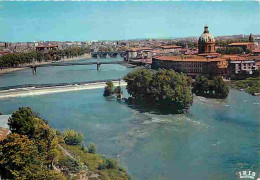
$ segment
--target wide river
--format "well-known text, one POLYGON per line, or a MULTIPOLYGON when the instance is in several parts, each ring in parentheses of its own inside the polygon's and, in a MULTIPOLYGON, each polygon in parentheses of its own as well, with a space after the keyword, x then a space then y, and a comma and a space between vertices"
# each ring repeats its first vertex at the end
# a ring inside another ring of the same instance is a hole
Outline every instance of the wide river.
MULTIPOLYGON (((120 159, 121 164, 125 166, 132 177, 137 180, 216 180, 227 180, 238 179, 236 174, 240 171, 245 170, 255 171, 258 178, 260 167, 260 99, 239 91, 231 90, 227 100, 218 100, 195 97, 194 102, 188 113, 180 115, 162 115, 129 106, 112 98, 106 98, 102 97, 103 89, 92 89, 79 91, 13 98, 0 100, 0 113, 10 114, 22 106, 29 106, 40 113, 41 117, 48 120, 51 126, 58 129, 76 129, 84 134, 86 144, 95 143, 100 153, 120 159)), ((115 78, 120 78, 131 70, 119 65, 103 65, 98 73, 94 67, 75 66, 71 67, 52 67, 39 70, 36 76, 31 76, 31 70, 23 70, 0 76, 2 87, 24 83, 45 83, 70 82, 115 78)), ((128 96, 125 88, 124 95, 128 96)))

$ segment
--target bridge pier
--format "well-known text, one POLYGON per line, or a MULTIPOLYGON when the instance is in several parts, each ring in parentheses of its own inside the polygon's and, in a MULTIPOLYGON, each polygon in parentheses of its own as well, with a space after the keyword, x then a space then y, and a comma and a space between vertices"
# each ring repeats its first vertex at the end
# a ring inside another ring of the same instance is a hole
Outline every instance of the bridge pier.
POLYGON ((101 63, 97 63, 97 70, 100 70, 101 63))
POLYGON ((38 67, 35 66, 30 67, 32 68, 33 75, 37 74, 36 73, 36 68, 38 67))

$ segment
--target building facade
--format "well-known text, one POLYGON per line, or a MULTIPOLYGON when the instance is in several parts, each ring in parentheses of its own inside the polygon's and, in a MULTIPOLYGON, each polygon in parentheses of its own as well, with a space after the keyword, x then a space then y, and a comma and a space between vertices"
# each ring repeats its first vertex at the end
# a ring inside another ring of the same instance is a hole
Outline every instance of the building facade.
POLYGON ((130 60, 130 59, 134 60, 139 59, 148 59, 152 58, 153 54, 152 50, 153 50, 152 48, 148 47, 143 47, 141 48, 133 48, 129 49, 126 53, 127 55, 126 60, 130 60))
POLYGON ((164 69, 172 69, 177 72, 181 72, 186 74, 190 76, 195 76, 199 74, 212 74, 224 76, 227 74, 227 70, 228 64, 226 60, 225 59, 217 58, 212 58, 214 59, 201 57, 196 56, 188 58, 184 58, 180 56, 157 56, 152 59, 152 68, 155 69, 163 68, 164 69))
POLYGON ((35 47, 36 51, 43 51, 56 50, 58 47, 58 45, 39 45, 35 47))

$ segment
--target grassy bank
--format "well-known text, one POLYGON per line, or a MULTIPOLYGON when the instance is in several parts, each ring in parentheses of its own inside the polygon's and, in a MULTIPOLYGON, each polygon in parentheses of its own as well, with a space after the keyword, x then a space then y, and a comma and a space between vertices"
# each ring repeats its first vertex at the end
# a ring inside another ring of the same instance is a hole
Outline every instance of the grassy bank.
POLYGON ((63 132, 54 129, 50 127, 46 120, 40 118, 38 113, 33 112, 30 107, 21 107, 16 111, 15 111, 9 119, 8 122, 9 129, 11 133, 2 137, 0 141, 0 179, 11 179, 54 180, 125 180, 130 179, 125 169, 119 166, 119 162, 120 161, 105 157, 97 153, 95 144, 90 144, 87 148, 83 143, 84 136, 74 130, 67 130, 63 132))
POLYGON ((248 78, 244 80, 239 80, 231 82, 231 87, 239 90, 242 90, 250 94, 255 95, 259 93, 260 93, 260 79, 259 77, 257 78, 248 78))
POLYGON ((89 179, 111 180, 125 180, 130 179, 125 170, 119 166, 118 162, 109 158, 105 158, 100 155, 100 154, 85 152, 82 150, 81 146, 77 145, 72 145, 62 144, 62 147, 70 152, 75 158, 76 159, 80 161, 88 167, 89 171, 88 170, 89 179), (114 165, 109 165, 109 164, 113 164, 114 165))

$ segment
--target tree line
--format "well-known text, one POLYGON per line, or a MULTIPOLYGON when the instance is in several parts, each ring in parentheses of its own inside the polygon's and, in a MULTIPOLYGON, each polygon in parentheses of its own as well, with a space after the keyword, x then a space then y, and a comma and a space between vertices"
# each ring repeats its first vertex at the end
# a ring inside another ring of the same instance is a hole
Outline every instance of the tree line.
POLYGON ((215 51, 218 53, 223 54, 242 54, 244 52, 243 48, 239 47, 225 47, 223 48, 219 48, 215 51))
POLYGON ((8 54, 1 56, 0 57, 0 68, 5 68, 16 67, 20 65, 33 63, 34 60, 38 62, 47 61, 53 61, 62 59, 66 58, 70 58, 79 56, 90 52, 90 49, 88 48, 74 47, 73 48, 69 48, 61 50, 62 49, 53 50, 47 51, 49 52, 38 51, 34 51, 26 53, 16 53, 8 54))

